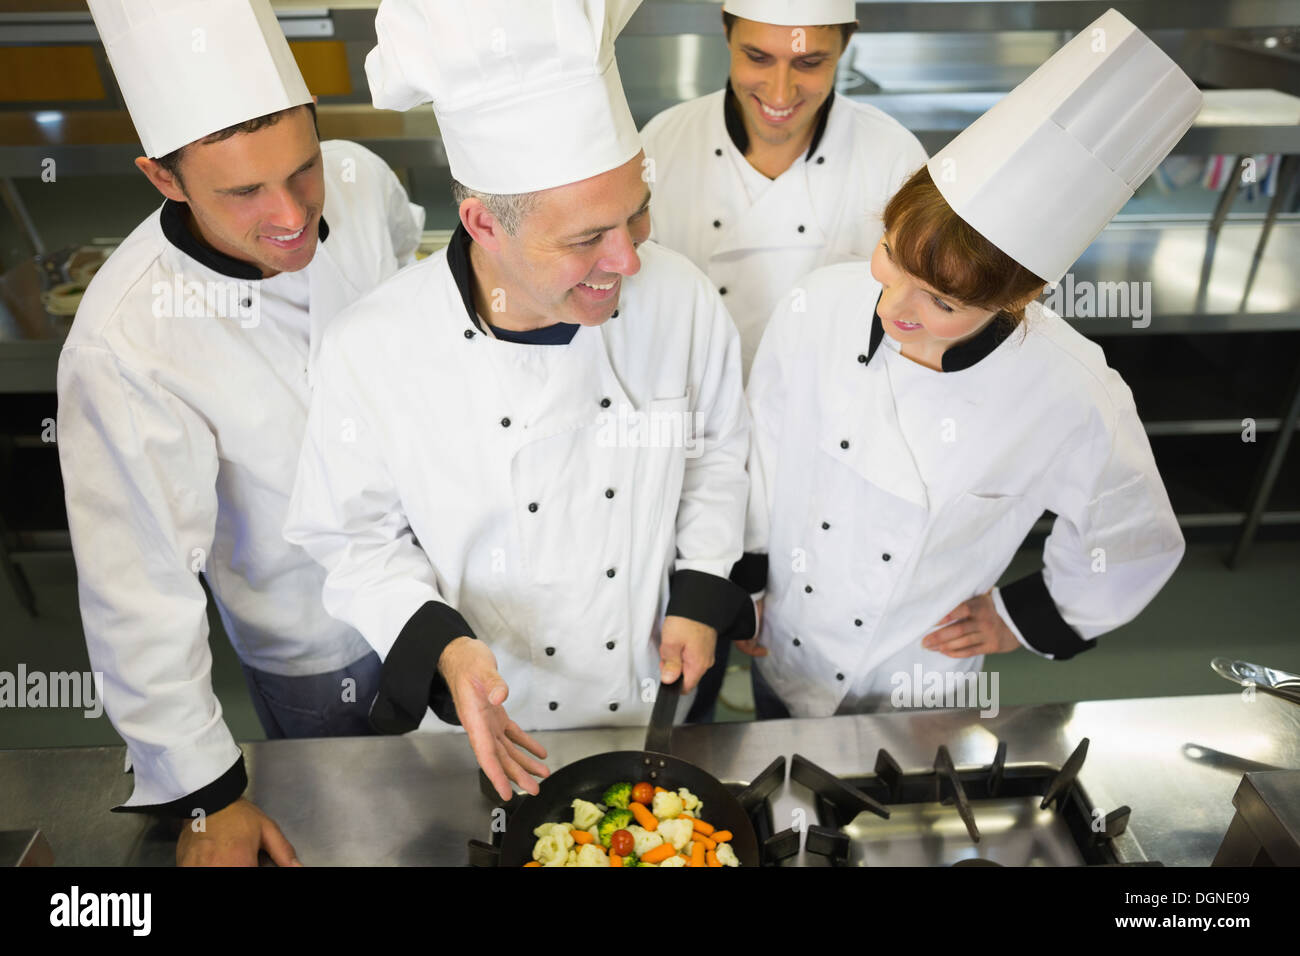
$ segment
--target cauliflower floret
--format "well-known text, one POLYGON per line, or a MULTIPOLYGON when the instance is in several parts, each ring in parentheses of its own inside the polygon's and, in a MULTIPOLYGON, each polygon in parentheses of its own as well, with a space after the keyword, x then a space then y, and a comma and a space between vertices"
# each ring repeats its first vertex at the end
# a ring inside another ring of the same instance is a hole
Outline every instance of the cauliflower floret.
POLYGON ((693 826, 690 819, 669 819, 661 821, 657 833, 662 835, 662 840, 671 843, 678 852, 690 845, 693 826))
POLYGON ((578 864, 578 850, 575 848, 568 851, 564 864, 565 867, 576 867, 578 864))
POLYGON ((595 844, 585 844, 577 850, 575 865, 579 867, 609 867, 609 860, 605 853, 595 844))
POLYGON ((567 838, 565 845, 566 849, 574 844, 571 834, 574 825, 567 823, 543 823, 534 829, 533 834, 538 837, 544 837, 558 831, 563 831, 563 835, 567 838))
POLYGON ((702 817, 703 811, 703 805, 699 798, 683 786, 677 792, 682 799, 683 807, 683 812, 691 816, 698 818, 702 817))
POLYGON ((556 831, 552 830, 538 839, 534 847, 532 855, 533 859, 546 867, 566 865, 567 858, 570 851, 568 847, 572 845, 572 839, 567 830, 556 831), (570 843, 565 843, 566 837, 570 843))
POLYGON ((634 852, 638 858, 663 843, 665 838, 659 831, 649 831, 637 825, 633 825, 627 828, 634 838, 635 844, 634 852))
POLYGON ((730 842, 717 844, 716 853, 719 861, 725 866, 736 867, 740 867, 740 862, 731 846, 730 842))
POLYGON ((578 829, 586 830, 598 823, 605 812, 595 804, 576 798, 572 803, 573 813, 573 824, 578 829))
POLYGON ((682 798, 677 794, 670 791, 665 791, 654 795, 651 809, 655 816, 661 820, 671 819, 681 815, 683 808, 682 798))
POLYGON ((596 842, 599 842, 600 838, 599 836, 598 825, 594 825, 588 828, 586 832, 590 834, 596 842))
POLYGON ((683 867, 687 865, 687 861, 680 855, 675 855, 657 864, 660 868, 671 867, 683 867))

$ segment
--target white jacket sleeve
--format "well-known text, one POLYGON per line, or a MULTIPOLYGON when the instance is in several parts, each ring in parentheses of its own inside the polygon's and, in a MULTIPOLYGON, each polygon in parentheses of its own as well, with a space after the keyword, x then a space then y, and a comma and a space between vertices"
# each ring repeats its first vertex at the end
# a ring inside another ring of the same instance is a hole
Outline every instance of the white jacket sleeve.
POLYGON ((211 551, 216 519, 217 448, 211 431, 193 410, 152 381, 119 364, 109 352, 91 348, 67 348, 58 366, 58 445, 86 639, 92 668, 103 675, 104 708, 127 746, 136 782, 126 808, 152 808, 190 797, 211 813, 235 799, 244 788, 242 756, 222 718, 222 708, 212 689, 206 596, 198 577, 211 551), (202 791, 222 780, 221 795, 202 791))
POLYGON ((1000 599, 1024 642, 1044 655, 1063 660, 1092 646, 1093 639, 1132 620, 1152 599, 1172 575, 1184 553, 1184 540, 1127 386, 1112 371, 1108 391, 1112 401, 1080 441, 1074 452, 1063 457, 1046 480, 1050 491, 1044 505, 1058 516, 1044 547, 1044 570, 1000 589, 1000 599))

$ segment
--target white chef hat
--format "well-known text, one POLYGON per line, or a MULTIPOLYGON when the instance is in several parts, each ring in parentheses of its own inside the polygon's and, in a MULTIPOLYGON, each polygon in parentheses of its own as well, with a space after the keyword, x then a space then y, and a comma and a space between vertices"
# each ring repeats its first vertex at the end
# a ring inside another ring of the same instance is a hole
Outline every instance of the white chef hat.
POLYGON ((382 0, 376 18, 377 45, 366 58, 366 70, 375 107, 405 110, 429 101, 433 104, 452 175, 466 187, 486 193, 507 194, 530 192, 580 181, 624 165, 641 151, 641 141, 621 84, 614 53, 614 41, 642 0, 382 0))
POLYGON ((723 11, 742 18, 770 24, 795 26, 806 25, 828 25, 854 22, 856 18, 854 0, 724 0, 723 11))
POLYGON ((1112 8, 1064 45, 1035 72, 928 161, 931 177, 953 210, 973 228, 1021 265, 1050 283, 1057 282, 1186 132, 1200 109, 1202 94, 1174 62, 1123 16, 1112 8))
POLYGON ((311 97, 268 0, 88 0, 91 13, 146 155, 160 157, 217 131, 264 115, 311 102, 311 97))

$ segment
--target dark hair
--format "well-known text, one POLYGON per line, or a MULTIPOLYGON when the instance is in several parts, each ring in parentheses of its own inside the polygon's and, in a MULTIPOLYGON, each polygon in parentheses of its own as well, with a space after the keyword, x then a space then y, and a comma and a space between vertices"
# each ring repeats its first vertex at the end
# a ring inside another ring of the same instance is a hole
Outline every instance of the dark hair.
MULTIPOLYGON (((857 31, 857 22, 849 22, 851 23, 831 24, 825 25, 838 27, 841 32, 843 48, 847 48, 852 37, 857 31)), ((723 15, 725 36, 729 39, 733 27, 738 17, 734 14, 723 11, 723 15)))
POLYGON ((1003 252, 954 212, 933 182, 927 166, 922 166, 890 199, 883 213, 885 231, 890 234, 890 253, 898 266, 938 291, 968 306, 1000 311, 1005 321, 1014 326, 1023 322, 1025 305, 1047 283, 1003 252))
MULTIPOLYGON (((201 138, 198 142, 205 145, 221 142, 240 134, 251 133, 276 124, 291 112, 304 106, 310 109, 314 125, 319 139, 319 131, 315 102, 310 102, 254 118, 225 128, 201 138)), ((191 144, 187 144, 163 156, 154 158, 155 162, 168 172, 183 188, 184 184, 180 174, 180 165, 184 152, 191 144)))

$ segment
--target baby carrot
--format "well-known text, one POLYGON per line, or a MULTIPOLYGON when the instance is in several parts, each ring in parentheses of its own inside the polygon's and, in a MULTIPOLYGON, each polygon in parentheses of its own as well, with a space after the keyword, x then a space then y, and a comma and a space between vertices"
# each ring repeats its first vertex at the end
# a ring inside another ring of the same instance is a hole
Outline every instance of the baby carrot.
POLYGON ((574 839, 578 844, 583 845, 593 843, 594 839, 591 834, 583 830, 575 829, 571 832, 574 839))
POLYGON ((716 842, 703 834, 697 833, 693 833, 691 839, 704 844, 707 850, 711 851, 716 849, 716 842))
POLYGON ((718 830, 710 835, 711 839, 716 843, 721 843, 728 842, 733 839, 733 835, 730 831, 724 830, 718 830))
POLYGON ((540 867, 543 865, 539 862, 535 861, 531 861, 523 865, 525 868, 532 867, 540 867))
POLYGON ((623 867, 623 857, 620 856, 611 852, 609 855, 609 865, 612 867, 623 867))
POLYGON ((704 867, 707 865, 706 854, 706 849, 702 843, 693 841, 692 846, 691 861, 689 865, 693 867, 704 867))
POLYGON ((644 862, 651 863, 659 863, 676 854, 676 851, 672 844, 667 842, 642 854, 641 858, 644 862))
POLYGON ((706 861, 708 867, 722 867, 723 865, 714 850, 710 849, 706 851, 706 861))
POLYGON ((707 836, 715 832, 715 827, 705 821, 693 818, 692 823, 693 829, 697 832, 707 836))
POLYGON ((658 824, 658 819, 649 810, 639 803, 629 803, 629 808, 639 824, 645 829, 651 831, 657 830, 658 824))

